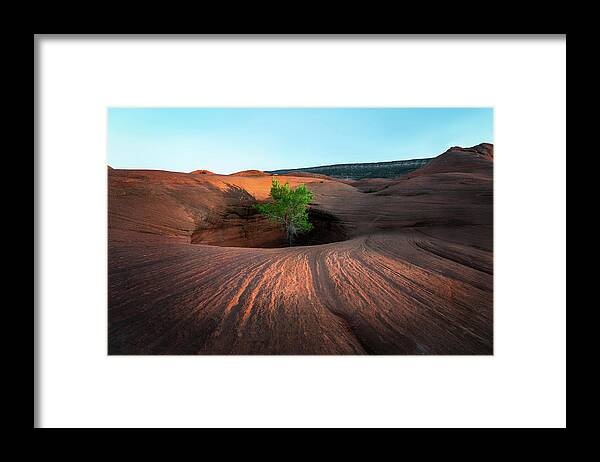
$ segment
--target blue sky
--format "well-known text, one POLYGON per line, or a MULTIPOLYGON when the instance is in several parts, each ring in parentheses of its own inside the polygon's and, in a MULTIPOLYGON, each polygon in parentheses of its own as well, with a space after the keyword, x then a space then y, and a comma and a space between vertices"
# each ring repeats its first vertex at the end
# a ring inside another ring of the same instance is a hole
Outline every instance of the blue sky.
POLYGON ((452 146, 471 146, 484 142, 493 142, 493 108, 334 108, 302 109, 169 108, 110 108, 108 116, 108 164, 114 168, 155 169, 188 172, 199 168, 225 174, 248 169, 271 170, 343 163, 387 161, 436 156, 452 146))

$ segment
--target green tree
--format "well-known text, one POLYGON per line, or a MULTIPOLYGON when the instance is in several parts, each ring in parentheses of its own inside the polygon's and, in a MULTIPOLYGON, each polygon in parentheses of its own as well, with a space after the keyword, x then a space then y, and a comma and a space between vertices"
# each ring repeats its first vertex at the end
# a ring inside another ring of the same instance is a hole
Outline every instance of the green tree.
POLYGON ((291 188, 287 182, 282 186, 278 180, 273 178, 270 192, 271 202, 264 204, 257 204, 258 211, 272 220, 280 224, 285 230, 288 242, 290 247, 294 238, 298 233, 310 231, 314 226, 309 222, 307 206, 312 199, 312 194, 304 185, 300 185, 295 188, 291 188))

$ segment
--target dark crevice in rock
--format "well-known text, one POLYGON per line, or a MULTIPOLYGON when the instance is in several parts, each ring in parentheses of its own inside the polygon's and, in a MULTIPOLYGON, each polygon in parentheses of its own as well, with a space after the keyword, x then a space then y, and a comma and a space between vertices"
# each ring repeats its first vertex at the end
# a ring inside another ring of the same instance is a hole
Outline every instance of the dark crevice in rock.
MULTIPOLYGON (((191 243, 227 247, 268 248, 279 248, 288 247, 284 231, 278 224, 271 221, 258 212, 253 204, 242 205, 230 207, 211 219, 206 221, 193 232, 191 238, 191 243)), ((348 238, 345 228, 338 218, 331 214, 322 210, 310 207, 308 212, 310 221, 314 226, 310 232, 298 234, 293 241, 292 246, 307 246, 318 245, 342 241, 348 238)))

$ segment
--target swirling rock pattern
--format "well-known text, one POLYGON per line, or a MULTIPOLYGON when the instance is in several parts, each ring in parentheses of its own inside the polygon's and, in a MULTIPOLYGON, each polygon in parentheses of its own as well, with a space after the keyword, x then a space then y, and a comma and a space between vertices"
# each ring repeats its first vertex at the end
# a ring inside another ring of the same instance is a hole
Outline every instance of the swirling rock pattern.
POLYGON ((271 245, 281 238, 279 229, 254 214, 249 221, 240 211, 269 195, 270 175, 209 175, 137 170, 109 169, 109 265, 108 354, 308 354, 491 354, 493 350, 493 184, 493 147, 487 144, 468 148, 452 148, 422 168, 400 178, 343 182, 316 176, 285 176, 292 186, 303 183, 314 193, 313 208, 336 217, 336 225, 344 228, 344 240, 320 245, 285 247, 271 245))

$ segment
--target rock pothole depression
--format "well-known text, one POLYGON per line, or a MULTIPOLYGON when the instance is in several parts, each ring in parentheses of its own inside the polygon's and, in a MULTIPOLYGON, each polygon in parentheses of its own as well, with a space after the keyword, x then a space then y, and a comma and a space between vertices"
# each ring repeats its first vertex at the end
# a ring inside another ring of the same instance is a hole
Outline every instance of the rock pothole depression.
MULTIPOLYGON (((254 204, 249 203, 243 205, 233 206, 209 219, 192 233, 191 244, 201 244, 225 247, 274 248, 288 247, 288 243, 284 232, 280 226, 262 215, 257 211, 254 204)), ((292 246, 309 246, 325 244, 347 240, 347 234, 344 226, 336 216, 314 207, 309 207, 308 211, 309 219, 314 228, 309 232, 299 234, 294 238, 292 246)))

